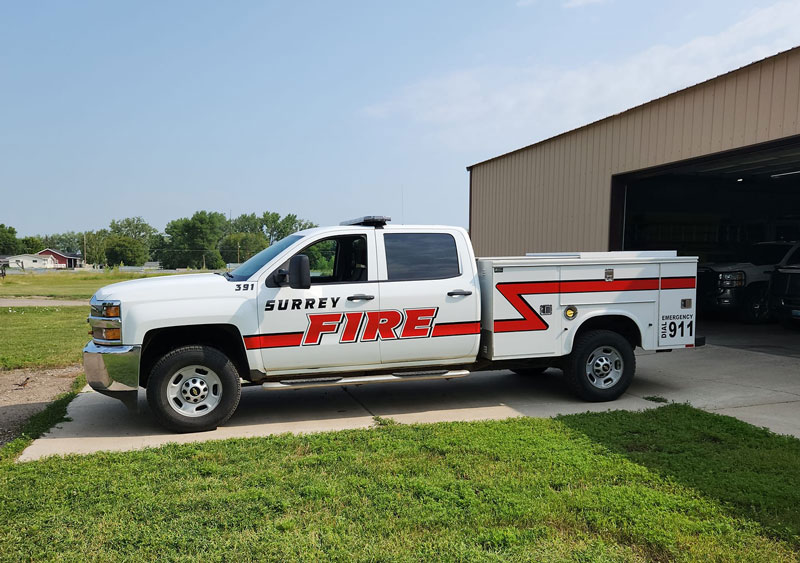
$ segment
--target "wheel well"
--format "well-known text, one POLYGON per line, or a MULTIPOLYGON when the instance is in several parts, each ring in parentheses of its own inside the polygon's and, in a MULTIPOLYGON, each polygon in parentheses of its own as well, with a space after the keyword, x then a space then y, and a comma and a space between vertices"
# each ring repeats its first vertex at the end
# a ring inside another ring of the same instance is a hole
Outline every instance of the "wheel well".
POLYGON ((148 331, 144 338, 140 363, 140 385, 146 387, 148 377, 153 366, 166 353, 182 346, 191 345, 203 345, 213 347, 228 356, 236 368, 242 378, 249 377, 249 367, 241 334, 235 326, 223 324, 197 325, 161 328, 148 331))
POLYGON ((595 330, 609 330, 617 333, 625 337, 630 343, 632 347, 641 346, 642 341, 641 337, 641 333, 638 326, 631 318, 621 315, 604 315, 591 318, 582 323, 578 329, 575 338, 588 331, 595 330))

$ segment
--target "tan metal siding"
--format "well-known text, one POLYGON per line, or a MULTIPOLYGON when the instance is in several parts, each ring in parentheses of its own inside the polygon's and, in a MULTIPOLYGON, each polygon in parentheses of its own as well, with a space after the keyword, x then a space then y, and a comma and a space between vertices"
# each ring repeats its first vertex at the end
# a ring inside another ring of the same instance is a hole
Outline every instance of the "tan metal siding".
POLYGON ((800 47, 584 127, 471 167, 471 231, 477 254, 482 256, 543 251, 604 250, 608 248, 611 179, 614 175, 800 134, 800 47))

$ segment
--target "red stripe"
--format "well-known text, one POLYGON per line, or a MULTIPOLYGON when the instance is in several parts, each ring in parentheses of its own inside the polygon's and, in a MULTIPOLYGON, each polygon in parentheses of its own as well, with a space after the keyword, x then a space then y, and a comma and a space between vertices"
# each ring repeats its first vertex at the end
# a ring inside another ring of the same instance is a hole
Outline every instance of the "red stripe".
POLYGON ((522 295, 533 294, 558 293, 559 287, 559 281, 551 282, 538 282, 497 284, 497 289, 523 318, 522 319, 498 320, 494 322, 494 332, 499 333, 506 332, 547 330, 549 326, 522 297, 522 295))
POLYGON ((661 289, 694 289, 696 286, 696 278, 692 277, 680 277, 676 278, 661 278, 661 289))
POLYGON ((466 322, 462 323, 456 323, 438 324, 434 326, 432 333, 432 337, 445 336, 468 335, 480 334, 480 322, 466 322))
POLYGON ((289 333, 285 334, 271 334, 248 336, 244 337, 245 345, 248 350, 253 349, 300 346, 302 342, 303 333, 289 333))
POLYGON ((598 280, 580 281, 569 281, 561 282, 561 293, 611 292, 616 291, 659 290, 659 281, 656 277, 652 279, 623 279, 611 281, 598 280))

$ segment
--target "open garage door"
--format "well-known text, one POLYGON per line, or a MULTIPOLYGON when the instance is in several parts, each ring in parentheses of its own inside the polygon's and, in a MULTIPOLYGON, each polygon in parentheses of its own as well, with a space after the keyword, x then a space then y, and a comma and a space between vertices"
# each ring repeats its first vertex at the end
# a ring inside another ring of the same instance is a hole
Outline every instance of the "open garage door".
MULTIPOLYGON (((800 250, 795 242, 800 240, 800 137, 779 142, 754 146, 723 154, 680 162, 666 166, 614 177, 612 187, 612 226, 610 244, 612 249, 635 250, 676 249, 681 255, 696 255, 700 257, 698 284, 698 310, 708 319, 757 322, 768 321, 770 293, 780 292, 772 286, 776 267, 793 266, 800 277, 800 250)), ((752 342, 754 334, 747 324, 735 322, 738 332, 730 334, 742 345, 752 342)), ((793 351, 800 350, 799 333, 785 333, 776 327, 781 336, 787 334, 793 351)), ((760 326, 760 336, 773 332, 769 327, 760 326)), ((773 334, 764 345, 772 346, 775 339, 773 334)))

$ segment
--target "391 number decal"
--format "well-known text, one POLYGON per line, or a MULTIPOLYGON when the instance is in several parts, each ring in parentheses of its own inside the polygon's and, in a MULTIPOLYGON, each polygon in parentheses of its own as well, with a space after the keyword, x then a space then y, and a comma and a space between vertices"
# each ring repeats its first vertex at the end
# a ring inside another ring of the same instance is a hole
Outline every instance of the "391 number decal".
POLYGON ((238 283, 236 284, 235 285, 235 291, 246 291, 248 290, 255 289, 255 283, 238 283))

